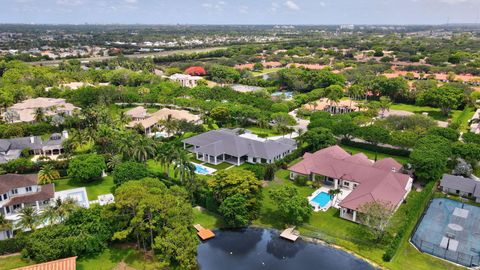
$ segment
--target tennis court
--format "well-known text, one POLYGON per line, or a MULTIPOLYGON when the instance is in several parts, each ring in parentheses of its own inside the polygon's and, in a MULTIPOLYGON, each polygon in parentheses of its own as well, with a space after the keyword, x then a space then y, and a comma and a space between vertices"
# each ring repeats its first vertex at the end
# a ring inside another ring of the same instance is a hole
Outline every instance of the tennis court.
POLYGON ((438 198, 432 200, 420 223, 417 227, 412 239, 412 243, 421 251, 468 267, 478 266, 480 263, 480 208, 460 202, 442 198, 438 198))

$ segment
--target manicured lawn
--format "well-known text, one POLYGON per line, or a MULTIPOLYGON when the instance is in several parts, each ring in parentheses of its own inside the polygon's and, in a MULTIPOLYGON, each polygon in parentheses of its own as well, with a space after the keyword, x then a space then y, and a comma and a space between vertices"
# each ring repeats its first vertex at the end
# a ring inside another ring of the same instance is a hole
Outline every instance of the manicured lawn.
POLYGON ((458 123, 460 126, 459 130, 462 132, 467 132, 469 129, 468 121, 474 116, 475 111, 472 107, 468 107, 464 109, 464 110, 457 114, 456 113, 452 119, 452 123, 458 123))
POLYGON ((15 255, 17 256, 13 256, 5 257, 0 259, 0 270, 7 270, 25 266, 29 265, 34 264, 33 262, 22 260, 21 255, 15 255))
POLYGON ((77 260, 77 270, 87 270, 91 269, 100 270, 110 270, 115 268, 122 261, 132 268, 137 269, 155 269, 155 263, 145 261, 142 254, 132 248, 128 248, 110 247, 99 254, 95 256, 81 258, 77 260))
MULTIPOLYGON (((374 160, 375 156, 375 152, 362 149, 350 146, 344 145, 340 145, 343 149, 354 154, 361 152, 365 154, 369 159, 374 160)), ((402 164, 407 164, 409 159, 408 157, 398 156, 389 155, 381 153, 377 153, 377 159, 379 160, 381 159, 390 157, 402 164)))
POLYGON ((221 218, 215 214, 212 213, 205 209, 201 210, 200 210, 196 208, 193 209, 194 219, 194 224, 199 224, 203 226, 204 228, 213 229, 220 228, 222 227, 221 218))
POLYGON ((252 72, 252 75, 255 76, 260 76, 266 74, 277 72, 283 68, 267 68, 269 69, 264 69, 261 71, 256 72, 252 72))
POLYGON ((412 112, 417 114, 421 114, 425 112, 426 112, 430 115, 429 116, 436 120, 445 121, 451 118, 455 119, 462 112, 458 110, 452 110, 452 111, 449 116, 446 116, 442 114, 440 109, 427 106, 420 106, 408 104, 393 104, 390 109, 398 110, 402 110, 412 112))
POLYGON ((265 135, 265 134, 270 137, 271 136, 277 136, 282 135, 276 131, 272 129, 262 128, 255 126, 249 126, 249 127, 244 128, 249 130, 253 133, 257 135, 265 135))
POLYGON ((210 164, 206 163, 203 164, 204 166, 212 168, 218 170, 223 170, 232 166, 233 166, 233 165, 229 163, 224 162, 222 163, 221 163, 217 165, 210 164))
POLYGON ((98 195, 112 193, 112 189, 114 185, 112 176, 107 176, 99 180, 95 181, 91 183, 80 183, 68 178, 56 180, 54 181, 55 185, 55 191, 61 191, 74 188, 85 187, 87 191, 89 201, 90 200, 97 200, 98 195))

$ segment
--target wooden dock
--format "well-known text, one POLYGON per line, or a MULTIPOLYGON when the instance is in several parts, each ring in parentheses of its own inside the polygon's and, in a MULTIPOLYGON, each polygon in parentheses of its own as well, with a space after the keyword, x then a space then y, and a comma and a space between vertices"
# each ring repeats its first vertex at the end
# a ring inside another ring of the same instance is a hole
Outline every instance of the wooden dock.
POLYGON ((281 237, 288 240, 295 242, 299 237, 300 236, 298 232, 294 230, 295 228, 296 227, 291 227, 286 229, 280 234, 280 238, 281 237))
POLYGON ((203 240, 207 240, 211 238, 215 237, 215 235, 211 230, 203 228, 204 227, 199 224, 196 224, 192 226, 197 230, 197 235, 203 240))

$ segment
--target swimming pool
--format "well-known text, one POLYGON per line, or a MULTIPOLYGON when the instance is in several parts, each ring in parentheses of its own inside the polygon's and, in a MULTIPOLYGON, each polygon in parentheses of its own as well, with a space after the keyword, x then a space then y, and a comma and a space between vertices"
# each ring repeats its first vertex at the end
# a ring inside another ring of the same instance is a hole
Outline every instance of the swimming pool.
POLYGON ((328 193, 324 192, 321 192, 315 196, 311 201, 312 202, 317 204, 321 207, 323 208, 324 207, 331 201, 331 197, 328 193))
POLYGON ((203 175, 206 175, 214 173, 216 170, 212 168, 207 167, 199 164, 193 163, 195 167, 195 173, 203 175))

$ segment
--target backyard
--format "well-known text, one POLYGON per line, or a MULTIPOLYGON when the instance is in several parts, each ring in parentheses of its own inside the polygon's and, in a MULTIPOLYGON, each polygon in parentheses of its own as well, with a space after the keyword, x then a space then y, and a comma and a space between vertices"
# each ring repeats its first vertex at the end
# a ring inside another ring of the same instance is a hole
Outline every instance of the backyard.
MULTIPOLYGON (((344 150, 354 154, 361 152, 365 154, 369 159, 374 160, 375 158, 375 152, 362 149, 350 146, 344 145, 340 145, 344 150)), ((408 163, 409 158, 407 157, 401 156, 397 156, 389 155, 381 153, 377 153, 377 160, 378 160, 390 157, 394 159, 400 163, 404 165, 408 163)))
POLYGON ((68 178, 60 179, 54 181, 55 187, 55 191, 61 191, 76 188, 85 187, 88 195, 88 200, 97 200, 98 195, 107 194, 112 193, 112 189, 114 185, 112 176, 107 176, 99 180, 89 183, 81 183, 68 178))

